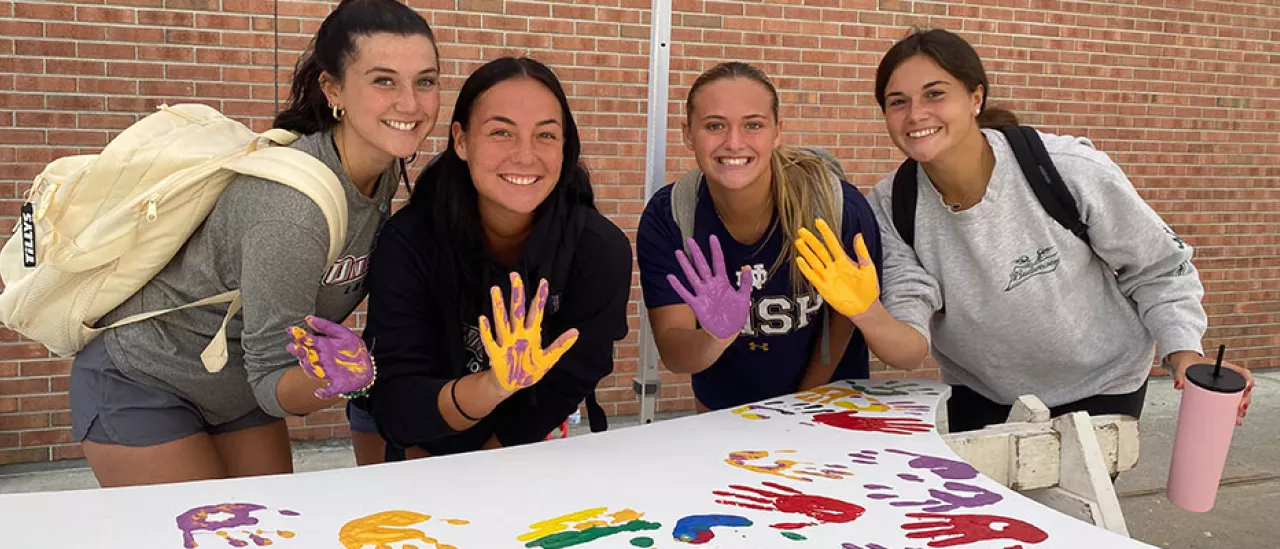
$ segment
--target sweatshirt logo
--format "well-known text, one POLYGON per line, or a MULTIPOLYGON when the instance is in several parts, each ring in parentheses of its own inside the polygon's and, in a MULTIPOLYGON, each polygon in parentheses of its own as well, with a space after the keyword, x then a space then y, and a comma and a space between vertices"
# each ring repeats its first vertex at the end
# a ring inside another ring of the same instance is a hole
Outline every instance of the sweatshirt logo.
POLYGON ((1054 245, 1038 249, 1034 259, 1027 255, 1023 255, 1014 261, 1014 268, 1010 276, 1008 285, 1005 290, 1007 292, 1019 286, 1031 278, 1056 271, 1060 263, 1060 259, 1054 245))
POLYGON ((323 286, 341 286, 362 279, 367 272, 369 263, 369 254, 358 257, 349 255, 339 259, 330 267, 323 280, 323 286))

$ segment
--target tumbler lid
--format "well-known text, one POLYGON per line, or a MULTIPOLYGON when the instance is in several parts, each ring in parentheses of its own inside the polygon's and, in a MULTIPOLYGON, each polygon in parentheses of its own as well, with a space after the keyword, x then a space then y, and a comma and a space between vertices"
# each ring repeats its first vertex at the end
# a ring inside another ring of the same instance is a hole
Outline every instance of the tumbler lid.
POLYGON ((1245 389, 1246 381, 1244 377, 1236 371, 1226 368, 1221 368, 1218 375, 1214 376, 1215 364, 1196 364, 1189 367, 1186 372, 1186 379, 1200 387, 1207 390, 1222 393, 1234 393, 1241 392, 1245 389))

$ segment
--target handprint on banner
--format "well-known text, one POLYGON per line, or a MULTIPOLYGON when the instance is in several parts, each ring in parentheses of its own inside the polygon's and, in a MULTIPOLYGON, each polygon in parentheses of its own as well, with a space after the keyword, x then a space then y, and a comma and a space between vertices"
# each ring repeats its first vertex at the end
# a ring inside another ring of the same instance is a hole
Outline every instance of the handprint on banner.
POLYGON ((902 496, 894 492, 894 487, 872 484, 864 485, 870 492, 867 498, 875 500, 896 500, 889 503, 892 507, 921 507, 923 511, 933 513, 949 512, 959 509, 971 509, 996 504, 1003 500, 1002 496, 981 487, 953 481, 944 482, 942 489, 932 487, 928 491, 929 499, 921 501, 909 501, 898 499, 902 496))
POLYGON ((771 524, 770 527, 782 530, 794 530, 826 523, 850 523, 857 519, 865 512, 865 508, 851 503, 822 496, 809 495, 789 487, 771 482, 763 482, 763 486, 770 489, 764 489, 732 484, 729 488, 737 491, 712 491, 713 494, 727 499, 716 500, 717 503, 764 511, 773 511, 803 515, 815 520, 812 522, 782 523, 771 524))
POLYGON ((867 417, 858 415, 858 411, 849 411, 845 412, 825 413, 814 416, 813 420, 817 423, 847 430, 893 434, 898 435, 909 435, 932 432, 934 426, 917 418, 877 417, 867 417))
MULTIPOLYGON (((530 531, 517 537, 527 548, 562 549, 588 543, 603 538, 627 532, 636 532, 661 529, 661 524, 642 520, 643 514, 630 509, 626 509, 607 514, 608 507, 599 507, 567 514, 530 525, 530 531)), ((652 546, 653 542, 651 538, 644 537, 632 539, 632 544, 638 546, 652 546)))
POLYGON ((906 536, 911 539, 929 539, 928 547, 947 547, 970 544, 990 540, 1008 540, 1027 543, 1039 543, 1048 539, 1048 535, 1042 530, 1025 522, 1007 517, 988 515, 950 515, 930 513, 909 513, 908 517, 922 520, 918 522, 902 524, 901 528, 910 532, 906 536))
POLYGON ((880 381, 861 381, 845 380, 852 388, 870 396, 910 396, 914 395, 931 396, 939 396, 940 392, 936 389, 911 382, 891 379, 880 381))
MULTIPOLYGON (((979 474, 977 470, 967 463, 957 460, 915 453, 903 450, 893 449, 885 449, 884 453, 907 456, 911 458, 907 464, 910 468, 927 470, 940 478, 947 480, 969 480, 977 478, 979 474)), ((854 463, 866 465, 875 465, 880 463, 880 452, 873 450, 865 450, 855 453, 849 454, 854 463)))
MULTIPOLYGON (((772 463, 756 464, 750 463, 768 458, 770 454, 766 451, 739 451, 730 453, 725 461, 730 465, 753 472, 774 475, 784 478, 806 482, 811 482, 814 477, 838 480, 852 475, 846 466, 838 464, 826 464, 819 466, 811 462, 781 459, 775 459, 772 463)), ((777 454, 794 454, 794 450, 784 450, 773 452, 777 454)))
MULTIPOLYGON (((176 517, 176 523, 183 536, 183 541, 185 549, 193 549, 199 546, 194 535, 198 532, 208 532, 221 538, 231 547, 242 548, 251 545, 262 546, 273 545, 271 534, 266 530, 256 528, 252 529, 246 528, 259 525, 261 518, 254 515, 268 509, 264 506, 246 503, 226 503, 192 508, 176 517)), ((287 530, 274 530, 275 536, 286 539, 295 537, 295 532, 287 530)), ((299 513, 288 510, 277 510, 278 515, 295 518, 299 513)))
POLYGON ((753 525, 752 521, 744 517, 733 515, 692 515, 680 519, 674 528, 672 534, 674 541, 692 544, 705 544, 716 538, 712 528, 726 528, 749 527, 753 525))
MULTIPOLYGON (((435 549, 457 549, 455 546, 443 543, 427 535, 424 531, 406 527, 431 521, 430 515, 400 510, 391 510, 348 521, 339 531, 339 541, 345 549, 364 549, 371 546, 375 549, 391 549, 393 544, 401 544, 400 549, 418 549, 417 545, 406 542, 420 541, 435 549)), ((453 525, 466 525, 469 521, 454 519, 445 519, 438 521, 453 525)))
POLYGON ((752 404, 739 407, 732 410, 734 414, 749 420, 762 420, 769 419, 778 415, 795 415, 795 413, 781 408, 782 401, 771 401, 761 404, 752 404))

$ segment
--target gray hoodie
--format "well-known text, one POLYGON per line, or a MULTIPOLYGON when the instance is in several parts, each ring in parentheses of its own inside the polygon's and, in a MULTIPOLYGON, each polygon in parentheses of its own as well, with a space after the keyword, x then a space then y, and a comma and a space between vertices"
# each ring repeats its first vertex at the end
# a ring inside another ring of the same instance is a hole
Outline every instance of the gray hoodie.
POLYGON ((1140 197, 1119 167, 1084 138, 1042 134, 1045 146, 1079 207, 1093 249, 1054 221, 1038 202, 1004 136, 998 130, 982 130, 997 159, 983 201, 966 211, 954 212, 947 207, 923 170, 919 167, 915 252, 900 238, 891 215, 892 174, 879 183, 869 196, 883 233, 884 264, 882 301, 892 315, 923 333, 947 383, 962 384, 999 403, 1009 404, 1022 394, 1035 394, 1051 407, 1099 394, 1120 394, 1134 391, 1147 379, 1156 344, 1162 357, 1179 350, 1200 351, 1207 318, 1200 301, 1204 291, 1191 260, 1192 251, 1140 197))
POLYGON ((173 393, 195 404, 207 422, 215 425, 231 421, 259 407, 273 416, 285 417, 274 391, 280 377, 298 361, 285 350, 288 326, 301 325, 309 314, 340 322, 365 298, 364 279, 376 234, 388 216, 390 201, 398 188, 398 165, 384 173, 372 198, 362 195, 345 175, 328 131, 301 137, 291 147, 312 154, 338 174, 344 188, 349 212, 345 247, 336 264, 328 265, 328 224, 319 207, 306 196, 282 184, 241 175, 225 190, 212 212, 168 265, 139 291, 101 321, 102 325, 135 313, 177 306, 239 287, 244 307, 227 326, 228 362, 219 373, 207 373, 198 356, 218 330, 227 308, 220 305, 183 310, 105 332, 107 350, 119 369, 131 379, 173 393))

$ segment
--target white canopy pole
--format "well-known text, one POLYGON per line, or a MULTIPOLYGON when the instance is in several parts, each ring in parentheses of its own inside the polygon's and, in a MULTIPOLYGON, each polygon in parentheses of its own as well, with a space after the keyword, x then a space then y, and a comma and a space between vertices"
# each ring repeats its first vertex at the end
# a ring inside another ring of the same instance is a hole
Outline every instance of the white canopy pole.
MULTIPOLYGON (((645 202, 666 183, 665 178, 667 131, 667 120, 671 26, 671 0, 653 0, 651 12, 651 31, 649 76, 645 183, 645 202)), ((637 377, 633 379, 633 389, 640 397, 640 423, 647 424, 654 420, 659 389, 658 353, 653 339, 647 311, 642 302, 640 309, 641 323, 639 338, 640 353, 637 377)))

